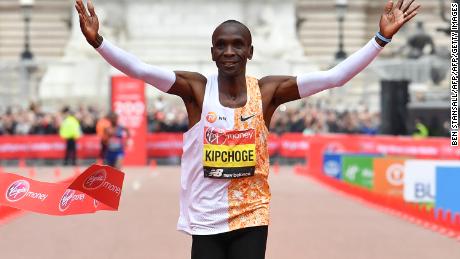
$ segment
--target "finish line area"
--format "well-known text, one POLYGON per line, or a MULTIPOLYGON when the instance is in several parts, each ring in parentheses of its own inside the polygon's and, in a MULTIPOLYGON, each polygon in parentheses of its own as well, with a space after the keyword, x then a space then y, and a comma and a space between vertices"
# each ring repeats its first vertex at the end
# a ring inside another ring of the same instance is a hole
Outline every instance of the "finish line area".
MULTIPOLYGON (((179 211, 180 168, 176 166, 159 166, 154 168, 150 167, 128 167, 123 170, 126 174, 118 212, 101 212, 94 214, 62 217, 48 216, 31 213, 25 213, 5 221, 0 226, 0 254, 2 258, 48 258, 52 259, 69 258, 160 258, 181 259, 190 257, 191 238, 175 230, 179 211)), ((460 258, 460 243, 456 240, 387 214, 327 188, 308 177, 295 174, 293 167, 282 166, 277 170, 272 169, 269 179, 272 193, 271 214, 266 257, 270 259, 285 258, 426 258, 460 258)), ((59 181, 72 176, 75 171, 71 168, 64 168, 58 180, 53 172, 55 168, 36 168, 35 179, 45 181, 59 181)), ((5 171, 26 174, 17 168, 5 168, 5 171)))

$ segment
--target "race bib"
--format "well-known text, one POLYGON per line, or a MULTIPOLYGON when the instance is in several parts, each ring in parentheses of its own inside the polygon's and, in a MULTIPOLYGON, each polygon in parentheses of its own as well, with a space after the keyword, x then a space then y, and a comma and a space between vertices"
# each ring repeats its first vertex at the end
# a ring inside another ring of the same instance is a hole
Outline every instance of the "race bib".
POLYGON ((228 179, 247 177, 254 175, 256 162, 255 133, 255 129, 241 130, 225 130, 212 127, 204 127, 203 169, 205 177, 228 179))
POLYGON ((108 142, 108 149, 111 151, 118 151, 122 149, 123 147, 122 139, 121 138, 111 137, 108 142))

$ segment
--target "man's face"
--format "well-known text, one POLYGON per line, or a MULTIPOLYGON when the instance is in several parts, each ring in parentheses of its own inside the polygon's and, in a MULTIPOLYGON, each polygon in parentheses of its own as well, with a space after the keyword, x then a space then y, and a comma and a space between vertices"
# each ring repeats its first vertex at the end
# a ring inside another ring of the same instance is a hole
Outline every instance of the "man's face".
POLYGON ((226 76, 235 76, 246 72, 245 71, 247 60, 252 58, 253 52, 253 48, 251 44, 251 35, 239 25, 229 23, 231 24, 223 24, 217 28, 213 34, 211 52, 213 61, 215 61, 220 73, 226 76))

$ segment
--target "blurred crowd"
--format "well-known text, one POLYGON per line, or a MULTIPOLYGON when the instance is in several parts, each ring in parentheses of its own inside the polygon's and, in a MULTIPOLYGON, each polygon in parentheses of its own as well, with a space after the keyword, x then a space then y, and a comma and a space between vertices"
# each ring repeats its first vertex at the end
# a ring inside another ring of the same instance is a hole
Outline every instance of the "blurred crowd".
POLYGON ((360 134, 365 134, 374 135, 379 133, 380 117, 380 113, 371 112, 365 108, 359 108, 351 110, 340 111, 331 109, 320 105, 310 104, 303 102, 300 107, 293 108, 289 108, 285 106, 281 106, 274 114, 270 127, 270 131, 279 134, 283 132, 300 132, 306 134, 333 133, 360 134))
MULTIPOLYGON (((48 111, 43 111, 40 105, 32 104, 28 108, 14 107, 0 107, 0 135, 43 135, 58 134, 60 125, 64 118, 62 110, 48 111)), ((81 130, 83 134, 96 134, 95 126, 99 117, 103 116, 102 112, 90 106, 80 106, 73 111, 75 116, 80 123, 81 130)))
MULTIPOLYGON (((329 133, 368 134, 374 135, 378 133, 380 122, 380 114, 371 112, 365 108, 359 108, 348 111, 339 111, 325 108, 323 107, 328 105, 310 104, 305 101, 301 101, 296 104, 298 105, 290 107, 285 105, 280 106, 274 113, 270 126, 271 132, 280 134, 284 132, 298 132, 306 134, 329 133)), ((182 105, 173 104, 166 102, 161 97, 153 101, 154 105, 149 109, 148 122, 150 132, 186 132, 188 125, 186 112, 182 105)))
MULTIPOLYGON (((351 110, 339 111, 331 109, 326 105, 319 105, 302 102, 294 107, 282 105, 275 112, 270 125, 271 132, 280 134, 284 132, 298 132, 306 134, 329 133, 370 134, 379 134, 380 114, 370 111, 364 107, 351 110)), ((28 108, 12 107, 0 108, 0 135, 58 134, 60 125, 64 117, 62 110, 51 110, 43 111, 40 105, 32 104, 28 108)), ((148 132, 186 132, 188 127, 187 114, 182 105, 165 101, 160 97, 156 99, 148 109, 147 118, 148 132)), ((82 134, 95 134, 97 121, 106 116, 107 111, 90 106, 72 107, 72 111, 76 119, 80 122, 82 134)))

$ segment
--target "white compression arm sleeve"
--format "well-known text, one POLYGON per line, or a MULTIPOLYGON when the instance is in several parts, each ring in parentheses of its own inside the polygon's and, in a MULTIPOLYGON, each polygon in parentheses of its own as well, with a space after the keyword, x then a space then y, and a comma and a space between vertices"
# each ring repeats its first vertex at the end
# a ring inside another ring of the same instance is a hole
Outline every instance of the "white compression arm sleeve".
POLYGON ((360 72, 375 59, 383 48, 372 38, 365 46, 331 69, 327 71, 319 71, 297 76, 297 83, 300 97, 303 98, 312 95, 321 91, 335 87, 342 86, 360 72))
POLYGON ((96 49, 103 58, 111 65, 127 75, 135 78, 140 79, 166 93, 172 86, 175 82, 176 78, 176 74, 172 71, 156 67, 143 62, 133 55, 112 44, 112 43, 104 39, 101 45, 96 49))

